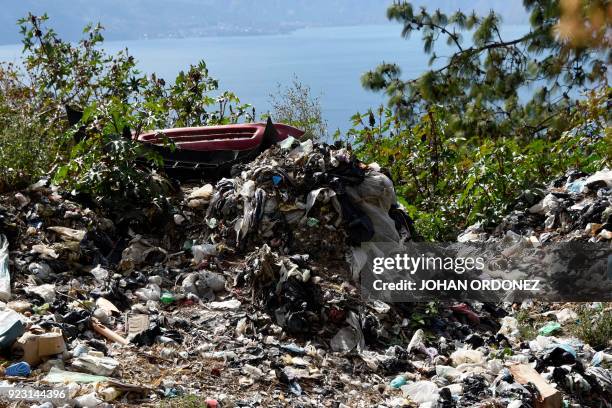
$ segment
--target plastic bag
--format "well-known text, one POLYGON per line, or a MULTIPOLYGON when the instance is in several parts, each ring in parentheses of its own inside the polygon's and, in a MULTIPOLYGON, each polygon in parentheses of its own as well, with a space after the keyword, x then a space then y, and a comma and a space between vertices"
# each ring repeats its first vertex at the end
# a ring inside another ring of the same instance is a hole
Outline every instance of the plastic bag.
POLYGON ((346 187, 347 193, 351 199, 370 219, 374 226, 374 235, 371 240, 373 242, 400 242, 400 236, 396 229, 394 220, 389 215, 389 211, 394 203, 397 201, 392 181, 384 175, 375 171, 371 171, 366 176, 363 182, 355 187, 346 187))
POLYGON ((209 256, 216 256, 217 252, 216 245, 212 244, 204 244, 200 245, 194 245, 191 249, 194 257, 194 261, 196 264, 201 262, 209 256))
POLYGON ((510 337, 516 337, 519 335, 518 322, 515 318, 510 316, 502 317, 501 323, 502 325, 498 332, 500 334, 510 337))
POLYGON ((158 285, 150 283, 144 288, 137 289, 134 293, 138 298, 145 302, 151 300, 156 301, 160 299, 161 293, 161 289, 158 285))
POLYGON ((84 408, 91 408, 96 407, 103 403, 103 401, 97 398, 96 394, 97 393, 93 392, 88 394, 82 395, 74 399, 77 405, 78 406, 84 408))
POLYGON ((79 242, 83 240, 87 232, 83 230, 78 230, 70 228, 59 226, 53 226, 48 228, 49 230, 53 231, 58 234, 64 241, 77 241, 79 242))
POLYGON ((422 329, 418 329, 413 335, 407 347, 407 352, 409 353, 414 349, 416 349, 422 346, 424 346, 425 335, 423 330, 422 329))
POLYGON ((108 376, 112 375, 119 363, 118 361, 110 357, 101 356, 93 353, 82 355, 72 361, 72 366, 82 371, 97 375, 108 376))
POLYGON ((335 336, 331 339, 330 344, 333 351, 340 352, 348 352, 356 348, 359 351, 363 350, 365 346, 364 336, 359 323, 359 319, 356 313, 352 311, 349 311, 346 321, 350 325, 339 330, 335 336))
POLYGON ((56 367, 52 367, 48 374, 42 380, 49 383, 66 383, 70 382, 83 383, 93 383, 107 381, 109 377, 83 373, 67 371, 59 369, 56 367))
POLYGON ((452 362, 455 367, 461 364, 467 363, 468 364, 481 364, 484 362, 484 358, 483 353, 477 350, 463 349, 459 349, 451 354, 450 358, 452 362))
POLYGON ((25 332, 25 326, 22 320, 25 317, 11 309, 7 309, 0 311, 0 348, 5 348, 10 346, 25 332))
MULTIPOLYGON (((346 186, 346 192, 348 197, 355 206, 359 208, 370 220, 374 230, 373 236, 366 242, 362 242, 358 248, 371 257, 385 256, 386 250, 376 243, 400 243, 401 238, 396 228, 394 219, 389 216, 389 211, 397 200, 392 181, 384 175, 375 171, 369 171, 363 182, 355 186, 346 186)), ((353 278, 357 281, 362 267, 363 253, 357 256, 353 255, 350 261, 353 278)))
POLYGON ((548 336, 550 335, 561 328, 561 325, 557 322, 548 322, 547 324, 542 327, 538 330, 538 334, 539 334, 543 336, 548 336))
POLYGON ((0 235, 0 300, 7 302, 11 297, 11 283, 9 269, 9 261, 8 240, 4 235, 0 235))
POLYGON ((434 383, 429 381, 419 381, 417 382, 402 386, 401 389, 405 397, 410 397, 411 400, 417 403, 437 402, 439 395, 439 390, 438 386, 434 383))

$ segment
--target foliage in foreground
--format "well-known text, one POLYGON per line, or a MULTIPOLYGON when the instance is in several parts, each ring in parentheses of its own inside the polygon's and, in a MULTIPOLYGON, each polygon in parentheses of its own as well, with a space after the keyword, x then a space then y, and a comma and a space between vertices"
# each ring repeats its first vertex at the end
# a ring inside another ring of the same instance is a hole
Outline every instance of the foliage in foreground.
POLYGON ((610 2, 605 0, 523 0, 524 6, 530 17, 530 29, 516 38, 505 38, 501 16, 492 11, 487 15, 466 14, 460 11, 448 15, 438 10, 431 12, 424 8, 417 10, 407 1, 395 2, 388 10, 388 18, 402 24, 402 35, 407 38, 415 32, 421 32, 424 53, 430 56, 430 69, 417 78, 403 79, 399 65, 384 63, 363 75, 362 82, 367 89, 385 92, 388 97, 388 105, 400 119, 414 125, 435 106, 443 106, 446 113, 445 119, 448 130, 462 137, 498 138, 511 136, 528 140, 546 134, 550 137, 558 137, 569 127, 567 112, 577 107, 581 91, 598 87, 607 80, 607 67, 612 61, 612 50, 609 33, 610 2), (445 41, 450 50, 440 50, 439 43, 445 41))
POLYGON ((609 303, 603 303, 596 307, 592 305, 582 305, 577 309, 578 319, 570 328, 571 333, 593 347, 599 350, 610 346, 612 335, 612 309, 609 303))
POLYGON ((242 105, 232 92, 218 92, 218 82, 209 76, 204 61, 190 67, 169 84, 154 75, 143 75, 137 70, 134 58, 125 50, 113 55, 106 54, 101 48, 103 41, 101 25, 84 28, 83 39, 74 44, 61 40, 54 31, 45 27, 46 17, 30 15, 20 21, 23 38, 23 69, 6 63, 0 66, 0 180, 9 185, 52 174, 55 182, 93 197, 136 198, 154 199, 164 191, 151 169, 160 164, 160 159, 132 140, 132 132, 169 127, 235 123, 240 119, 253 120, 249 105, 242 105), (83 111, 83 117, 76 126, 70 126, 65 107, 83 111), (149 166, 143 166, 143 161, 149 161, 149 166))
POLYGON ((410 213, 416 220, 416 228, 427 239, 450 240, 467 225, 482 220, 495 222, 510 210, 518 196, 526 189, 542 188, 555 177, 573 168, 592 173, 612 163, 612 136, 608 124, 611 119, 608 104, 610 89, 604 88, 597 92, 591 91, 588 98, 578 103, 577 108, 568 119, 572 126, 557 139, 537 138, 527 141, 510 136, 493 139, 484 139, 459 137, 447 129, 447 123, 444 109, 438 106, 422 117, 420 123, 410 127, 400 120, 387 108, 354 117, 355 127, 348 132, 359 156, 366 162, 376 162, 388 169, 396 182, 396 189, 410 213))
POLYGON ((466 15, 461 12, 449 15, 439 12, 417 11, 407 2, 394 3, 388 10, 388 17, 403 24, 402 36, 408 37, 414 31, 422 31, 425 52, 431 55, 431 63, 439 60, 435 46, 443 38, 456 49, 442 64, 417 78, 402 79, 400 67, 394 64, 382 64, 362 77, 363 84, 367 89, 383 91, 388 95, 388 106, 353 117, 353 128, 346 134, 364 161, 375 161, 389 169, 397 182, 397 190, 416 221, 418 231, 428 239, 452 240, 457 232, 469 224, 481 220, 493 223, 511 208, 517 197, 526 189, 539 187, 571 168, 592 172, 612 163, 609 104, 611 91, 608 86, 606 64, 610 62, 609 37, 602 35, 609 25, 600 18, 610 4, 594 0, 576 0, 581 6, 569 16, 553 0, 525 0, 525 8, 531 12, 530 31, 519 38, 508 40, 501 37, 501 17, 492 12, 486 16, 466 15), (464 41, 464 34, 472 34, 471 42, 464 41))

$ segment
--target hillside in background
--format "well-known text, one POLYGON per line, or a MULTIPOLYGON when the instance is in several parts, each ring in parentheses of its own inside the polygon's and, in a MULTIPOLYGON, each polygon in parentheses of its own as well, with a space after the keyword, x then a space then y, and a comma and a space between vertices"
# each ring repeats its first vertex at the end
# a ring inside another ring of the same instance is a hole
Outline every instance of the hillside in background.
MULTIPOLYGON (((38 0, 25 0, 4 3, 0 18, 0 45, 20 42, 16 21, 30 11, 36 14, 48 13, 61 36, 70 39, 78 38, 84 24, 101 21, 106 28, 106 37, 110 40, 152 38, 174 38, 219 35, 241 35, 281 33, 308 26, 354 25, 387 23, 386 10, 391 0, 296 0, 288 2, 283 0, 177 0, 170 2, 159 0, 133 0, 129 2, 114 0, 94 2, 82 0, 56 0, 51 3, 38 0)), ((520 0, 498 1, 440 0, 434 4, 444 10, 462 9, 467 10, 475 9, 482 12, 494 7, 503 17, 507 23, 518 23, 526 20, 520 0)), ((425 0, 412 2, 425 5, 425 0)), ((433 3, 429 2, 428 7, 434 7, 433 3)))

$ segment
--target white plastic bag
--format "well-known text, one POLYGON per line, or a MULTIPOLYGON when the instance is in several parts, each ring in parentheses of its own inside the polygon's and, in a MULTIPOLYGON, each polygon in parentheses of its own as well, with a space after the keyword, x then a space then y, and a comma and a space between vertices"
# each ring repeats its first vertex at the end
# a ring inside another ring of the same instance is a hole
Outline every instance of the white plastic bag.
POLYGON ((434 383, 429 381, 418 381, 401 387, 404 396, 409 398, 413 401, 420 404, 430 402, 434 403, 438 401, 439 395, 439 390, 438 386, 434 383))
POLYGON ((362 242, 358 249, 364 252, 360 254, 352 253, 349 257, 353 279, 357 281, 364 265, 362 261, 367 257, 371 258, 384 256, 390 248, 388 245, 383 246, 380 244, 401 243, 401 238, 395 227, 395 222, 389 215, 390 208, 397 201, 392 181, 383 174, 375 171, 369 171, 363 182, 355 186, 347 186, 346 191, 348 196, 355 205, 369 217, 374 228, 374 234, 369 242, 362 242))
POLYGON ((196 245, 192 246, 191 250, 194 257, 194 261, 196 264, 202 262, 206 257, 211 256, 216 256, 217 252, 216 245, 212 244, 204 244, 200 245, 196 245))
POLYGON ((450 357, 452 362, 455 367, 461 364, 480 364, 484 363, 484 357, 482 353, 478 350, 463 349, 459 349, 452 353, 450 357))
POLYGON ((9 269, 9 261, 8 240, 4 235, 0 235, 0 300, 5 302, 11 299, 11 283, 9 269))

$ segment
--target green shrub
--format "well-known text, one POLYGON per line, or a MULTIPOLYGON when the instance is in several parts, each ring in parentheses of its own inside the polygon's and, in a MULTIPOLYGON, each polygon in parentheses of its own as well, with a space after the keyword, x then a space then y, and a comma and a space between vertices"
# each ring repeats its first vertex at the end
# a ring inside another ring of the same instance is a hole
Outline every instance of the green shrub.
POLYGON ((529 341, 534 339, 538 336, 538 332, 536 326, 536 320, 530 317, 528 309, 520 309, 517 313, 515 317, 518 323, 518 329, 520 334, 520 338, 524 341, 529 341))
POLYGON ((134 58, 125 50, 109 56, 102 48, 103 40, 101 25, 84 27, 83 38, 76 44, 62 41, 53 30, 46 27, 47 16, 30 16, 19 21, 24 43, 22 68, 5 64, 0 67, 0 183, 9 186, 20 179, 28 180, 49 174, 56 183, 93 197, 154 199, 165 191, 154 170, 162 164, 161 159, 130 138, 133 132, 137 134, 145 130, 178 126, 192 126, 234 123, 240 120, 252 121, 250 105, 243 105, 232 92, 218 92, 218 82, 210 76, 203 61, 179 73, 171 84, 155 75, 144 75, 137 70, 134 58), (84 113, 76 126, 70 126, 66 113, 66 106, 84 113))
POLYGON ((45 173, 51 168, 56 158, 62 154, 60 140, 54 129, 62 119, 52 106, 44 106, 35 95, 35 90, 25 85, 15 66, 8 64, 0 65, 0 191, 18 184, 28 183, 34 178, 39 177, 45 173))
POLYGON ((422 34, 423 51, 440 64, 413 78, 403 78, 400 65, 385 62, 361 76, 365 89, 384 92, 387 97, 387 107, 354 116, 354 127, 347 135, 361 157, 389 168, 397 183, 397 189, 415 220, 417 229, 428 239, 452 240, 465 225, 482 220, 492 223, 509 211, 522 190, 543 185, 571 168, 592 172, 612 163, 609 107, 610 91, 606 67, 612 58, 605 34, 607 26, 600 18, 606 7, 600 0, 581 0, 572 11, 555 0, 524 1, 523 6, 530 16, 529 30, 515 38, 504 38, 501 17, 493 11, 481 16, 460 11, 451 14, 414 7, 409 1, 394 2, 388 9, 388 18, 399 23, 404 38, 416 33, 422 34), (451 51, 442 56, 436 46, 445 39, 451 51))
POLYGON ((275 122, 285 123, 305 131, 303 139, 313 139, 321 141, 325 140, 327 136, 327 123, 323 116, 319 97, 312 96, 310 87, 299 81, 297 77, 294 77, 290 85, 284 87, 279 84, 275 93, 269 95, 272 110, 270 114, 275 122))
POLYGON ((568 329, 572 334, 591 346, 597 349, 603 349, 610 346, 612 337, 612 311, 609 303, 603 304, 599 307, 593 307, 589 305, 582 305, 577 309, 578 318, 576 322, 568 329))
POLYGON ((388 169, 396 182, 397 193, 415 221, 415 226, 424 237, 434 240, 452 240, 461 229, 472 223, 482 220, 493 223, 510 210, 517 197, 526 189, 544 186, 553 178, 572 168, 593 172, 612 162, 611 137, 607 123, 611 117, 607 107, 609 89, 605 87, 588 95, 567 118, 571 126, 558 138, 539 137, 529 140, 509 136, 494 138, 466 138, 457 136, 448 129, 448 122, 444 108, 435 106, 415 125, 410 126, 398 118, 390 108, 383 108, 353 117, 353 127, 347 135, 359 157, 368 162, 376 162, 388 169))

